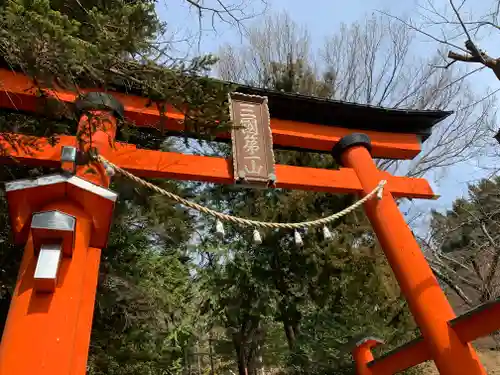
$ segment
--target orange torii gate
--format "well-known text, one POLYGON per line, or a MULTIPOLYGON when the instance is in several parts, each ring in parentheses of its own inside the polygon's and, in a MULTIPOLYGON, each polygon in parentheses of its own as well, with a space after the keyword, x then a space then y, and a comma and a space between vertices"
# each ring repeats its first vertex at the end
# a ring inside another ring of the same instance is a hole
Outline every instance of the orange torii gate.
MULTIPOLYGON (((412 159, 421 151, 421 141, 430 134, 431 127, 449 114, 436 111, 399 111, 310 98, 240 86, 239 92, 268 97, 273 144, 278 147, 332 153, 344 168, 329 170, 281 165, 275 166, 276 187, 338 193, 368 194, 383 180, 387 180, 381 199, 371 199, 365 203, 365 209, 423 336, 380 358, 374 359, 370 350, 381 341, 368 337, 357 341, 352 350, 358 374, 392 374, 427 360, 434 360, 441 374, 486 374, 469 342, 500 328, 500 301, 489 303, 461 317, 456 317, 393 198, 401 197, 431 199, 437 198, 426 180, 393 176, 378 170, 372 158, 412 159), (368 118, 373 125, 365 125, 368 118)), ((1 144, 6 153, 0 157, 5 164, 14 157, 23 164, 60 168, 62 173, 29 180, 19 180, 8 183, 6 189, 14 241, 26 245, 0 348, 0 375, 85 375, 101 250, 106 246, 116 194, 108 189, 110 180, 105 166, 93 161, 97 174, 88 172, 88 167, 77 162, 77 155, 90 151, 88 143, 71 136, 61 136, 55 147, 45 138, 29 139, 36 148, 29 150, 13 146, 9 139, 24 137, 19 134, 2 134, 1 144)), ((220 158, 138 149, 133 145, 115 142, 117 118, 123 116, 139 127, 153 127, 160 122, 160 112, 148 106, 145 98, 116 92, 105 93, 88 90, 84 101, 72 92, 61 90, 46 90, 48 95, 74 106, 81 113, 79 129, 92 134, 92 144, 105 159, 138 176, 194 180, 229 184, 235 182, 232 161, 220 158)), ((0 69, 0 107, 33 112, 47 99, 37 95, 34 83, 24 75, 0 69)), ((166 129, 173 132, 182 131, 182 114, 169 109, 166 114, 166 129)), ((220 134, 220 139, 228 139, 230 134, 220 134)))

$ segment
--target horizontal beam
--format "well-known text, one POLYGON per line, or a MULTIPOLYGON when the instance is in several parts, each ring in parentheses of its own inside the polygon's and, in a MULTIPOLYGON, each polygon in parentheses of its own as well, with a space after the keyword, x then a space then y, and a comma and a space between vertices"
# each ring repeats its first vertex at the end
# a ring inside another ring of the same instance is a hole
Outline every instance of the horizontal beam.
POLYGON ((452 320, 450 323, 452 327, 457 333, 460 339, 464 342, 470 342, 480 337, 486 336, 495 331, 500 329, 500 299, 485 303, 470 311, 452 320))
POLYGON ((431 359, 431 355, 423 339, 420 337, 414 340, 413 340, 406 344, 387 353, 368 364, 369 367, 374 374, 394 374, 417 365, 431 359))
MULTIPOLYGON (((363 132, 371 138, 373 156, 377 158, 404 159, 413 159, 421 150, 421 143, 418 135, 405 133, 390 133, 351 129, 271 118, 271 125, 274 145, 278 147, 300 149, 323 152, 330 152, 333 146, 343 137, 354 132, 363 132)), ((27 76, 0 68, 0 107, 33 112, 43 104, 33 83, 27 76)), ((149 100, 141 97, 113 92, 109 92, 123 103, 125 110, 125 117, 137 126, 160 129, 160 114, 154 105, 150 105, 149 100)), ((161 117, 161 128, 167 131, 176 132, 181 132, 185 129, 182 124, 183 114, 168 107, 165 117, 161 117)), ((76 100, 76 93, 63 90, 44 90, 46 95, 55 97, 63 102, 72 103, 76 100)), ((219 134, 218 138, 229 139, 229 134, 219 134)), ((82 92, 89 91, 81 89, 82 92)))
MULTIPOLYGON (((232 160, 216 157, 189 155, 180 153, 156 151, 152 150, 136 149, 134 145, 118 143, 114 151, 106 157, 115 164, 138 176, 148 178, 162 178, 199 181, 227 184, 234 184, 232 160)), ((277 188, 306 190, 333 193, 362 193, 362 187, 353 169, 344 168, 333 170, 283 165, 276 165, 277 188)), ((60 162, 61 146, 76 146, 76 139, 72 136, 60 136, 59 141, 55 146, 51 146, 46 138, 26 137, 27 142, 21 142, 20 135, 5 133, 0 140, 0 147, 3 151, 0 157, 0 162, 6 163, 14 162, 13 157, 24 164, 37 166, 58 167, 60 162), (18 143, 27 143, 33 147, 12 147, 18 143)), ((382 171, 379 178, 388 180, 386 187, 396 197, 435 199, 436 195, 425 179, 392 176, 382 171)))
MULTIPOLYGON (((500 329, 500 298, 494 301, 486 303, 450 321, 449 324, 455 331, 462 342, 466 343, 488 335, 495 331, 500 329)), ((420 337, 404 345, 389 352, 369 363, 370 368, 374 374, 394 374, 432 359, 431 355, 423 338, 420 337)))

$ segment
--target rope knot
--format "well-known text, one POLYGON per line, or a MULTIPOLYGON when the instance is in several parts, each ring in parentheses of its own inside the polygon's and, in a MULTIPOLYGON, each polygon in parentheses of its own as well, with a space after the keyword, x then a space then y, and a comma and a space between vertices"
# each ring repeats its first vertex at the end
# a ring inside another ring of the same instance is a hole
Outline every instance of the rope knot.
POLYGON ((383 197, 384 187, 385 186, 387 182, 386 180, 381 180, 377 187, 377 197, 380 201, 383 197))

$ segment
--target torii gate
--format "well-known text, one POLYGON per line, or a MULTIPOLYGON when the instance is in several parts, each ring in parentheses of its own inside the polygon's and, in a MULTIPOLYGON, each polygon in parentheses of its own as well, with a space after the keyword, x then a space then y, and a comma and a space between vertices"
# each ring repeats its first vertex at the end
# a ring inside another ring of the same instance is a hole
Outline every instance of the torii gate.
MULTIPOLYGON (((273 143, 279 147, 332 152, 344 169, 332 170, 276 165, 276 187, 339 193, 369 194, 383 178, 388 181, 381 199, 372 199, 365 203, 365 210, 423 336, 376 360, 370 350, 381 341, 369 337, 358 340, 352 350, 358 375, 379 375, 392 374, 427 360, 434 360, 441 374, 486 374, 469 342, 500 328, 500 301, 489 303, 461 317, 456 317, 393 198, 401 197, 431 199, 436 197, 426 180, 393 176, 378 169, 372 158, 412 159, 421 151, 421 136, 448 114, 442 112, 398 111, 309 98, 242 87, 247 93, 265 94, 269 99, 273 143), (368 117, 376 125, 368 126, 363 123, 368 117), (332 119, 342 126, 331 126, 332 119)), ((116 194, 108 189, 109 177, 104 167, 96 164, 97 174, 89 173, 86 166, 77 165, 77 151, 89 151, 86 142, 77 143, 76 137, 60 136, 57 146, 51 146, 45 138, 36 139, 37 148, 33 153, 10 145, 5 134, 0 141, 9 154, 0 157, 4 163, 14 157, 23 164, 61 168, 62 173, 30 180, 16 180, 6 185, 14 242, 26 245, 0 348, 0 375, 85 375, 101 250, 106 246, 116 194)), ((113 148, 109 141, 115 139, 117 116, 124 116, 140 127, 161 122, 157 109, 147 108, 147 99, 120 93, 88 93, 84 102, 72 92, 48 90, 49 94, 67 103, 75 103, 76 110, 86 110, 80 117, 79 130, 92 129, 92 145, 108 160, 137 176, 206 181, 226 184, 234 182, 232 162, 226 159, 138 149, 133 145, 116 142, 113 148)), ((0 107, 32 112, 46 100, 37 96, 34 83, 24 75, 0 69, 0 107)), ((182 130, 182 113, 168 111, 166 128, 173 131, 182 130)))

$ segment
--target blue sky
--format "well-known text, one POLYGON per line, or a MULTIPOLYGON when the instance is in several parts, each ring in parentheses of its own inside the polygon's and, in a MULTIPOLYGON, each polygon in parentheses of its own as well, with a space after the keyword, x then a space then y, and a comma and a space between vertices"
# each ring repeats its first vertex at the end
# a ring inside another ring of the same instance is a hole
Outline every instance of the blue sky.
MULTIPOLYGON (((416 4, 414 0, 405 0, 396 2, 392 0, 352 0, 341 5, 337 1, 325 0, 312 0, 308 1, 296 0, 267 0, 267 12, 279 12, 285 10, 290 14, 295 21, 307 27, 310 32, 312 41, 321 43, 323 38, 338 28, 342 22, 347 23, 362 19, 366 15, 379 10, 384 10, 400 14, 411 13, 415 11, 416 4)), ((177 30, 187 29, 194 30, 198 28, 196 13, 184 0, 177 0, 173 1, 161 0, 158 4, 157 9, 162 20, 167 21, 171 28, 177 30)), ((216 31, 212 30, 210 20, 206 20, 200 52, 216 52, 219 46, 226 42, 234 43, 241 39, 235 29, 220 22, 216 22, 216 31)), ((250 4, 248 12, 258 13, 264 9, 260 0, 249 0, 250 4)), ((210 5, 216 2, 209 0, 205 4, 210 5)), ((237 3, 230 0, 226 3, 237 3)), ((246 24, 250 24, 253 20, 249 20, 246 24)))
MULTIPOLYGON (((294 20, 308 29, 313 43, 313 48, 322 44, 325 37, 334 32, 343 23, 350 23, 364 18, 377 10, 385 11, 394 15, 416 18, 421 11, 416 0, 351 0, 347 2, 341 2, 329 0, 268 0, 268 11, 278 12, 285 9, 294 20)), ((477 167, 477 160, 470 160, 470 162, 449 168, 440 180, 433 183, 437 191, 442 196, 437 202, 424 202, 420 201, 419 205, 424 208, 443 208, 449 206, 455 197, 462 195, 466 192, 466 183, 484 176, 483 170, 477 167)), ((198 26, 196 13, 188 7, 184 0, 164 1, 157 8, 161 18, 168 22, 170 29, 177 31, 178 38, 190 32, 197 31, 198 26)), ((233 28, 219 22, 215 24, 215 32, 211 27, 210 19, 203 23, 204 29, 200 42, 190 46, 190 53, 194 54, 211 52, 216 53, 220 45, 226 43, 240 43, 243 37, 233 28)), ((475 74, 471 80, 474 89, 486 92, 487 88, 493 90, 500 88, 500 84, 488 70, 487 72, 475 74)), ((435 53, 439 45, 425 37, 420 37, 415 52, 422 56, 435 53)), ((473 5, 476 13, 482 13, 487 9, 484 0, 478 5, 478 0, 473 0, 462 8, 465 19, 473 5)), ((493 52, 495 44, 491 37, 487 35, 481 39, 481 46, 487 50, 493 52)), ((257 11, 262 10, 260 0, 251 0, 249 11, 257 11)), ((438 0, 434 2, 438 7, 448 7, 449 2, 444 0, 438 0)), ((205 4, 209 5, 215 1, 205 0, 205 4)))

